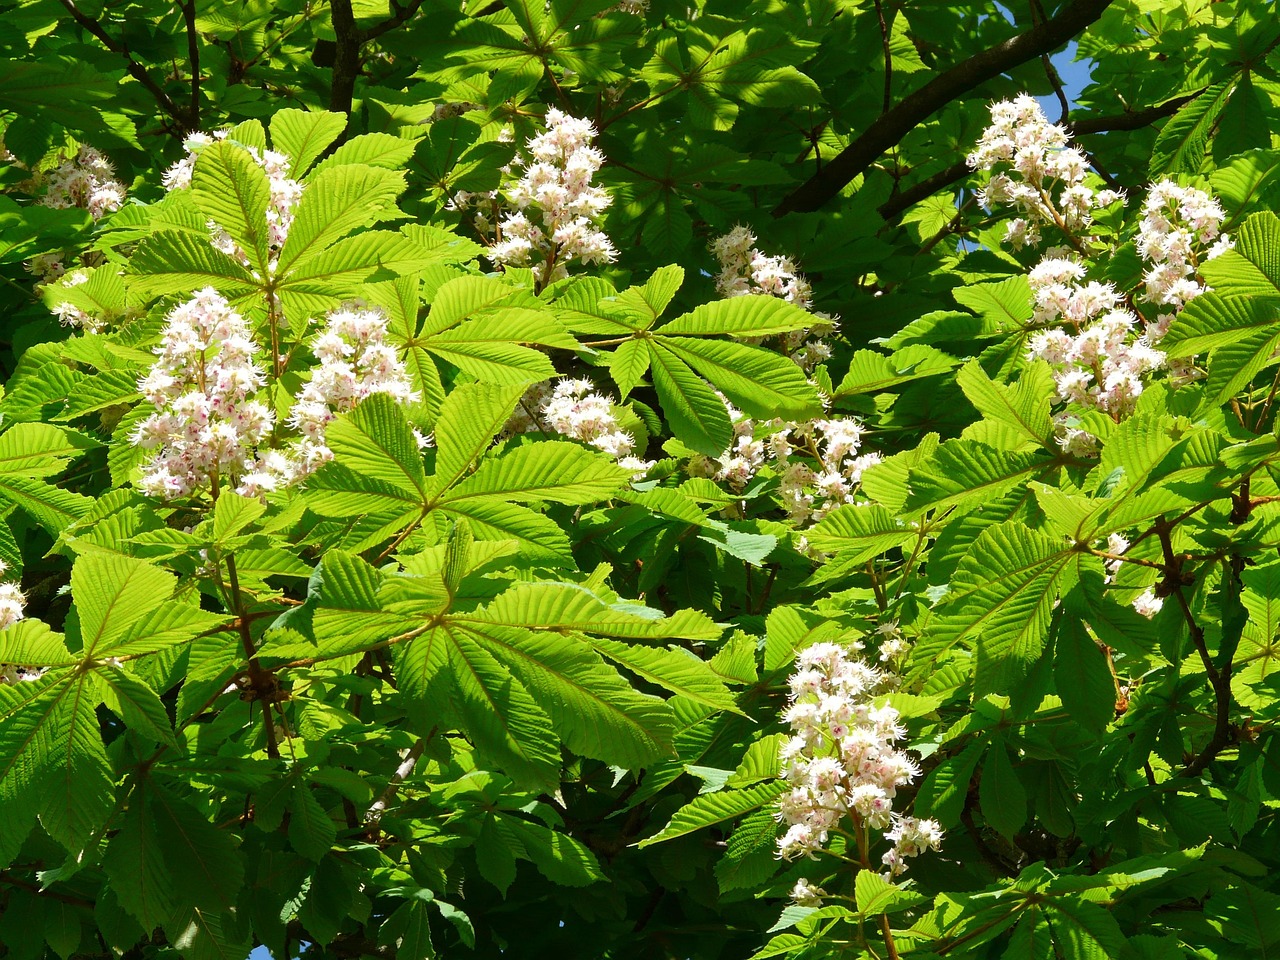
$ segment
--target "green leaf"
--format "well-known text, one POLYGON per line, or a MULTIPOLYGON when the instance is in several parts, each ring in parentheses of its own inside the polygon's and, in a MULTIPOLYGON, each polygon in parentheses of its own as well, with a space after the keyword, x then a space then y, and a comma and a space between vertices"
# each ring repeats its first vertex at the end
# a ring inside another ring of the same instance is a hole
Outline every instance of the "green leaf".
POLYGON ((637 844, 641 848, 678 837, 740 816, 755 810, 772 801, 786 789, 786 784, 779 782, 761 784, 736 791, 723 791, 699 796, 676 812, 668 823, 660 832, 644 839, 637 844))
POLYGON ((677 439, 695 451, 714 457, 724 452, 732 438, 732 426, 725 405, 681 358, 658 342, 647 341, 653 382, 670 428, 677 439))
POLYGON ((672 754, 673 723, 670 708, 659 699, 638 693, 614 671, 607 668, 585 642, 517 627, 466 626, 469 636, 515 675, 549 717, 556 732, 573 751, 634 770, 672 754))
POLYGON ((443 490, 457 482, 488 447, 509 418, 524 389, 518 385, 466 384, 458 387, 445 398, 436 425, 437 454, 434 479, 437 490, 443 490))
POLYGON ((502 814, 497 814, 519 840, 526 856, 547 879, 557 885, 574 887, 585 886, 605 879, 596 858, 583 844, 566 834, 554 831, 538 823, 502 814))
POLYGON ((887 509, 877 504, 848 504, 840 507, 828 514, 807 533, 809 540, 814 547, 825 552, 837 554, 842 565, 860 564, 895 548, 904 546, 917 539, 917 534, 899 520, 887 509))
MULTIPOLYGON (((1213 293, 1219 298, 1262 298, 1274 308, 1276 299, 1280 296, 1280 252, 1276 251, 1280 239, 1280 217, 1268 210, 1250 216, 1236 233, 1236 247, 1201 265, 1201 272, 1213 288, 1213 293)), ((1189 327, 1193 333, 1199 331, 1208 317, 1189 327)), ((1172 326, 1179 326, 1177 321, 1184 318, 1180 315, 1172 326)))
POLYGON ((920 894, 913 891, 905 890, 885 880, 881 875, 870 869, 863 869, 857 872, 855 880, 855 895, 858 912, 866 916, 892 913, 923 902, 925 898, 920 894))
POLYGON ((519 681, 473 638, 446 628, 443 632, 449 636, 448 660, 453 679, 453 706, 466 732, 480 750, 500 763, 504 770, 520 782, 553 790, 558 785, 561 760, 557 740, 551 733, 552 725, 549 717, 519 681))
POLYGON ((815 388, 790 358, 761 349, 727 341, 705 341, 692 338, 662 338, 661 346, 684 361, 714 385, 749 416, 760 419, 780 418, 802 420, 821 415, 822 405, 815 388))
POLYGON ((71 586, 83 637, 83 655, 86 659, 115 653, 114 642, 126 638, 136 641, 130 630, 152 611, 170 601, 175 588, 176 577, 144 561, 113 554, 92 553, 78 556, 71 574, 71 586))
POLYGON ((425 476, 421 452, 398 404, 385 394, 376 394, 367 398, 349 413, 341 416, 327 427, 326 441, 341 464, 360 475, 384 483, 402 493, 407 500, 425 501, 425 476))
POLYGON ((199 154, 192 173, 191 194, 193 200, 202 213, 224 230, 248 258, 252 269, 261 277, 268 276, 268 226, 265 215, 270 199, 270 185, 266 174, 245 149, 225 140, 209 144, 199 154))
POLYGON ((451 507, 463 498, 498 497, 511 502, 543 501, 570 504, 584 504, 606 499, 629 480, 631 474, 603 455, 569 442, 541 441, 521 446, 499 457, 486 459, 474 474, 441 496, 441 502, 451 507))
POLYGON ((1062 619, 1056 640, 1054 675, 1056 689, 1066 708, 1080 725, 1095 733, 1100 733, 1115 717, 1116 688, 1104 654, 1088 633, 1084 624, 1070 613, 1062 619))
POLYGON ((288 236, 280 255, 277 270, 284 275, 297 263, 304 271, 307 260, 327 249, 352 231, 377 221, 400 216, 395 201, 404 188, 403 174, 371 167, 348 165, 328 167, 311 178, 298 203, 288 236))
POLYGON ((983 370, 977 361, 971 361, 956 374, 956 381, 970 401, 986 419, 1010 426, 1026 440, 1039 446, 1048 446, 1053 442, 1054 429, 1050 419, 1050 408, 1055 389, 1049 366, 1041 361, 1026 367, 1016 384, 1007 386, 994 382, 983 370))
POLYGON ((812 314, 782 299, 764 295, 747 295, 708 303, 663 325, 658 332, 662 335, 688 335, 705 336, 724 335, 744 337, 760 337, 804 329, 814 325, 815 319, 812 314))
POLYGON ((327 854, 336 841, 337 827, 305 783, 298 783, 291 793, 290 810, 291 814, 288 831, 290 843, 294 849, 311 861, 318 862, 327 854))
POLYGON ((854 353, 848 370, 835 392, 835 396, 841 397, 880 392, 909 382, 951 371, 959 361, 927 345, 909 345, 887 357, 880 353, 869 350, 859 350, 854 353))
POLYGON ((983 815, 989 825, 1007 838, 1011 838, 1026 820, 1027 808, 1026 792, 1014 770, 1002 741, 997 741, 987 753, 979 789, 979 798, 983 815))
POLYGON ((932 620, 914 651, 913 669, 927 668, 943 652, 964 640, 976 640, 978 656, 975 678, 975 697, 991 692, 1008 694, 1041 655, 1058 595, 1070 588, 1074 574, 1070 563, 1077 556, 1067 545, 1030 530, 1016 520, 987 528, 977 539, 952 578, 951 589, 938 616, 932 620))
POLYGON ((1149 167, 1149 174, 1154 180, 1167 173, 1198 173, 1203 163, 1209 138, 1215 122, 1225 106, 1234 84, 1229 81, 1212 86, 1181 107, 1162 129, 1155 142, 1149 167))
POLYGON ((275 112, 270 123, 270 131, 273 148, 291 157, 289 175, 296 179, 301 177, 335 140, 339 138, 346 128, 347 118, 341 113, 299 110, 292 108, 284 108, 275 112))
POLYGON ((168 294, 189 294, 199 288, 214 286, 224 295, 233 298, 244 294, 257 286, 247 269, 234 259, 214 249, 207 240, 185 233, 174 231, 161 231, 153 234, 143 240, 130 258, 126 270, 127 284, 131 292, 145 300, 168 294))
POLYGON ((111 838, 102 861, 103 867, 122 906, 141 923, 144 929, 151 930, 167 921, 177 910, 178 900, 161 839, 156 830, 152 812, 151 791, 146 785, 140 785, 130 795, 119 831, 111 838))
POLYGON ((158 695, 146 682, 121 668, 101 670, 98 675, 103 681, 104 700, 108 708, 122 718, 130 730, 142 733, 161 743, 174 747, 179 746, 167 713, 158 695))
POLYGON ((661 649, 641 646, 597 638, 589 638, 590 644, 610 659, 643 678, 687 699, 716 709, 740 713, 731 694, 720 680, 703 661, 681 648, 661 649))
POLYGON ((211 914, 227 916, 234 913, 238 894, 244 879, 244 863, 231 834, 218 828, 192 806, 153 783, 150 788, 154 798, 148 807, 173 883, 173 894, 179 903, 211 914))

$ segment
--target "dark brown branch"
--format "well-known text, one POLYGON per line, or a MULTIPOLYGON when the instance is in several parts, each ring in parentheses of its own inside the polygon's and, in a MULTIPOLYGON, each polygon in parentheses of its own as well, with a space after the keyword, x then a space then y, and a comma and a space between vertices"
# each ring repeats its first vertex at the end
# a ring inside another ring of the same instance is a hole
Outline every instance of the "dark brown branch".
POLYGON ((190 131, 197 129, 196 122, 198 118, 190 115, 180 108, 133 57, 126 43, 113 39, 97 21, 83 13, 75 4, 73 0, 59 0, 76 22, 105 45, 108 50, 118 54, 124 58, 127 72, 152 94, 163 111, 190 131))
POLYGON ((1172 525, 1162 519, 1153 526, 1161 547, 1166 567, 1166 580, 1156 592, 1171 594, 1176 600, 1187 626, 1193 644, 1200 658, 1215 697, 1215 725, 1213 734, 1202 750, 1179 772, 1183 776, 1195 776, 1202 772, 1232 740, 1230 713, 1232 699, 1231 686, 1231 664, 1229 659, 1220 669, 1214 662, 1208 649, 1204 632, 1197 623, 1182 588, 1191 582, 1191 578, 1182 572, 1183 559, 1174 553, 1171 537, 1172 525))
POLYGON ((406 5, 402 6, 394 0, 390 0, 391 8, 394 12, 390 18, 360 33, 362 42, 373 40, 411 19, 421 7, 422 0, 411 0, 406 5))
POLYGON ((200 124, 200 91, 201 73, 199 51, 199 38, 196 26, 196 0, 186 0, 181 4, 187 35, 189 60, 191 76, 190 111, 190 125, 198 131, 200 124))
POLYGON ((1203 89, 1189 94, 1173 98, 1158 105, 1140 110, 1129 110, 1119 114, 1101 117, 1085 118, 1068 124, 1069 132, 1074 136, 1084 136, 1120 130, 1133 130, 1140 129, 1175 113, 1179 109, 1203 93, 1203 89))
POLYGON ((336 39, 336 45, 332 72, 329 110, 349 115, 352 109, 355 81, 359 68, 361 33, 356 25, 351 0, 331 0, 331 17, 336 39))
POLYGON ((776 217, 791 212, 808 212, 821 208, 884 153, 901 141, 903 137, 933 113, 984 83, 1017 66, 1063 45, 1099 18, 1112 0, 1075 0, 1056 16, 970 58, 946 71, 905 98, 896 106, 873 121, 867 129, 822 169, 783 200, 773 212, 776 217))
POLYGON ((278 760, 279 754, 275 725, 271 711, 277 692, 277 682, 273 673, 262 668, 257 658, 249 620, 244 607, 243 596, 240 589, 234 556, 228 555, 227 566, 232 602, 238 617, 239 630, 244 651, 248 664, 248 673, 252 695, 262 706, 265 744, 268 757, 278 760))

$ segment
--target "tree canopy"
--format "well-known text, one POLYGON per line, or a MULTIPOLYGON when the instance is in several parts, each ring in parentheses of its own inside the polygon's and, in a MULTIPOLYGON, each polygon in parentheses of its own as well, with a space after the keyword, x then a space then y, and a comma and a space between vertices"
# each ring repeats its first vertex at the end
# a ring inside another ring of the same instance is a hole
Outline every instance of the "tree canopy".
POLYGON ((888 0, 359 0, 0 0, 0 371, 0 958, 242 960, 257 946, 280 958, 445 957, 1133 960, 1262 957, 1280 950, 1280 692, 1270 660, 1280 658, 1280 20, 1265 0, 1074 0, 973 6, 888 0), (1057 65, 1069 43, 1091 79, 1069 98, 1057 65))

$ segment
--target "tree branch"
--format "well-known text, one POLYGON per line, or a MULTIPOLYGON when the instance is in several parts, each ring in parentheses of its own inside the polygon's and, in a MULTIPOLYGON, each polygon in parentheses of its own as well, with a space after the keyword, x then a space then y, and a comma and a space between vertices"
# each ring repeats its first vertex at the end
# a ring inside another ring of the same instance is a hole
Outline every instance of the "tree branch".
POLYGON ((190 131, 196 130, 197 117, 190 116, 172 100, 169 96, 150 76, 147 72, 132 56, 126 43, 113 39, 97 21, 83 13, 75 4, 73 0, 59 0, 78 24, 104 44, 107 49, 124 57, 127 72, 152 94, 163 111, 190 131))
MULTIPOLYGON (((1068 124, 1069 132, 1076 137, 1094 135, 1115 131, 1128 131, 1140 129, 1172 115, 1183 106, 1203 93, 1204 89, 1178 97, 1155 106, 1108 116, 1088 118, 1068 124)), ((971 172, 967 164, 961 161, 944 169, 892 196, 877 209, 880 215, 888 220, 944 188, 965 178, 971 172)))
POLYGON ((390 18, 360 33, 361 41, 365 42, 375 39, 380 36, 411 19, 421 7, 422 0, 411 0, 406 5, 402 6, 394 0, 390 0, 391 9, 395 12, 390 18))
POLYGON ((1061 46, 1099 18, 1112 0, 1074 0, 1056 16, 968 59, 941 74, 872 122, 868 128, 820 171, 782 200, 773 212, 776 217, 791 212, 807 212, 819 209, 885 152, 901 141, 903 137, 933 113, 987 81, 1019 65, 1061 46))
POLYGON ((336 45, 332 71, 329 110, 347 115, 351 113, 354 95, 355 78, 359 68, 359 56, 362 39, 356 24, 351 0, 331 0, 331 17, 336 39, 336 45))
POLYGON ((190 113, 190 123, 193 129, 199 130, 200 125, 200 88, 201 76, 200 72, 199 39, 196 27, 196 0, 186 0, 181 5, 187 33, 189 61, 191 74, 190 113))

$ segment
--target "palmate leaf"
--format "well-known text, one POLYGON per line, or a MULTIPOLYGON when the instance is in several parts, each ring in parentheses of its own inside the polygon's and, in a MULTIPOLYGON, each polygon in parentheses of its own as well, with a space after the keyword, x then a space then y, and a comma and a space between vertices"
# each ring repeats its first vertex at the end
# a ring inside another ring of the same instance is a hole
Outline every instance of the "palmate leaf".
POLYGON ((904 347, 888 357, 871 350, 856 350, 845 376, 835 391, 836 396, 851 396, 878 392, 927 377, 945 373, 953 369, 959 361, 923 343, 904 347))
POLYGON ((457 499, 441 504, 440 510, 451 519, 466 519, 476 539, 491 541, 512 541, 518 544, 520 552, 527 557, 552 565, 573 565, 570 538, 556 521, 531 508, 505 501, 499 498, 478 497, 457 499))
POLYGON ((394 400, 385 394, 376 394, 363 400, 353 411, 339 418, 327 428, 326 441, 343 466, 364 477, 383 482, 411 501, 424 499, 426 482, 421 453, 413 434, 394 400))
POLYGON ((978 656, 975 677, 975 697, 989 692, 1008 693, 1042 652, 1056 600, 1074 583, 1074 560, 1078 555, 1065 544, 1038 533, 1016 521, 988 527, 977 539, 952 578, 951 591, 936 618, 930 622, 913 655, 913 671, 927 670, 946 650, 966 640, 976 641, 978 656))
POLYGON ((936 510, 963 503, 971 499, 993 500, 1003 495, 1016 485, 1029 481, 1052 467, 1055 461, 1044 453, 1033 451, 1000 451, 976 440, 954 439, 940 445, 924 465, 908 470, 910 492, 903 507, 909 516, 928 509, 936 510))
POLYGON ((320 566, 320 588, 312 619, 312 628, 320 655, 328 656, 365 649, 421 625, 421 617, 410 616, 387 609, 378 597, 383 578, 381 573, 361 558, 336 550, 330 550, 325 553, 320 566))
POLYGON ((1027 441, 1040 446, 1047 446, 1052 443, 1054 431, 1050 418, 1050 407, 1056 389, 1048 364, 1041 362, 1033 363, 1025 369, 1016 384, 1006 386, 993 381, 982 369, 977 361, 971 361, 956 374, 956 381, 968 399, 986 419, 1010 426, 1027 441))
POLYGON ((1235 248, 1202 264, 1201 271, 1218 296, 1227 298, 1250 297, 1274 300, 1280 295, 1280 252, 1276 249, 1280 240, 1280 217, 1268 210, 1251 215, 1237 231, 1235 248))
POLYGON ((916 539, 916 535, 887 509, 879 504, 841 506, 824 517, 808 534, 810 542, 819 550, 836 554, 842 564, 860 564, 890 550, 907 544, 916 539))
POLYGON ((200 152, 192 172, 191 195, 194 203, 206 217, 222 228, 247 256, 252 269, 261 277, 267 276, 268 243, 268 227, 265 216, 270 197, 270 185, 266 174, 243 147, 225 140, 211 143, 200 152))
POLYGON ((328 247, 296 262, 288 273, 282 275, 277 288, 282 293, 331 295, 341 297, 354 295, 365 280, 412 274, 429 266, 436 258, 403 235, 386 230, 372 230, 338 240, 328 247))
POLYGON ((178 909, 178 901, 166 853, 155 827, 152 811, 153 799, 151 790, 143 784, 131 793, 118 831, 112 836, 102 860, 102 865, 123 907, 147 929, 154 929, 169 919, 178 909))
POLYGON ((1227 81, 1210 88, 1185 105, 1165 124, 1155 142, 1149 168, 1150 177, 1157 178, 1166 173, 1197 173, 1203 163, 1208 142, 1215 121, 1225 105, 1233 89, 1233 82, 1227 81))
POLYGON ((1160 341, 1171 357, 1191 356, 1222 345, 1232 343, 1261 329, 1268 329, 1280 322, 1280 296, 1252 296, 1225 298, 1211 291, 1196 298, 1174 319, 1166 338, 1160 341))
POLYGON ((602 654, 633 673, 677 695, 717 710, 740 713, 732 695, 706 663, 693 654, 679 647, 667 649, 648 647, 595 637, 588 637, 589 644, 602 654))
POLYGON ((713 640, 720 636, 721 628, 700 612, 683 608, 668 618, 646 608, 621 609, 607 605, 585 587, 570 583, 517 583, 501 594, 474 616, 488 623, 524 626, 535 629, 585 632, 614 638, 659 640, 666 639, 713 640))
POLYGON ((465 384, 452 391, 444 401, 436 425, 437 451, 434 481, 437 489, 443 489, 457 482, 488 447, 506 422, 523 392, 519 385, 465 384))

